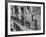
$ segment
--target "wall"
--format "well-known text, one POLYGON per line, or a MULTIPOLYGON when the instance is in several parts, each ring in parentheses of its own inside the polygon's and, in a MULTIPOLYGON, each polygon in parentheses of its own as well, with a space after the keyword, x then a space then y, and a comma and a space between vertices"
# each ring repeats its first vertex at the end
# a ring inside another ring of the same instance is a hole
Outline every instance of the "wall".
MULTIPOLYGON (((6 37, 4 35, 5 34, 5 0, 0 0, 0 37, 6 37)), ((46 37, 46 29, 45 29, 45 35, 33 35, 33 36, 15 36, 15 37, 46 37)), ((46 0, 22 0, 23 1, 45 2, 45 5, 46 5, 46 0)), ((45 6, 45 9, 46 9, 46 6, 45 6)), ((46 23, 45 23, 45 26, 46 26, 46 23)), ((19 0, 20 2, 21 0, 19 0)), ((45 11, 46 12, 46 10, 45 11)), ((46 19, 46 17, 45 18, 46 19)), ((17 0, 18 1, 18 0, 17 0)), ((46 13, 45 13, 46 14, 46 13)), ((46 16, 46 15, 45 15, 46 16)), ((45 20, 46 21, 46 20, 45 20)), ((46 28, 46 27, 45 27, 46 28)))

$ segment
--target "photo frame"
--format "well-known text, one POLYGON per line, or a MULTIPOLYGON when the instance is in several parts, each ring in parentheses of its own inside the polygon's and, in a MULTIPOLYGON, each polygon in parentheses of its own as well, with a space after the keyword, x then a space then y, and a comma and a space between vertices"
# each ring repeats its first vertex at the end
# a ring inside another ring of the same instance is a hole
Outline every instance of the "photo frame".
POLYGON ((34 2, 20 1, 8 1, 6 5, 5 3, 5 36, 19 36, 32 35, 38 35, 45 34, 45 3, 43 2, 34 2))

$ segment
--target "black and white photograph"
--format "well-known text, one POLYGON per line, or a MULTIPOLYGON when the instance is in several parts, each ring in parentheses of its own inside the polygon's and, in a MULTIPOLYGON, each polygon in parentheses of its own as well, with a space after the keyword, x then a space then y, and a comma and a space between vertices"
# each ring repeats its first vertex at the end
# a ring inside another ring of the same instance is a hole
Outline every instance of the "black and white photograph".
POLYGON ((30 33, 28 34, 39 33, 43 33, 43 4, 35 4, 29 3, 31 4, 27 3, 13 3, 9 2, 8 5, 8 35, 12 35, 15 34, 13 35, 20 34, 27 34, 30 33))
POLYGON ((11 31, 23 31, 36 30, 40 30, 41 28, 41 7, 33 6, 15 6, 17 5, 13 6, 11 4, 10 8, 11 6, 11 10, 10 23, 10 27, 11 31))

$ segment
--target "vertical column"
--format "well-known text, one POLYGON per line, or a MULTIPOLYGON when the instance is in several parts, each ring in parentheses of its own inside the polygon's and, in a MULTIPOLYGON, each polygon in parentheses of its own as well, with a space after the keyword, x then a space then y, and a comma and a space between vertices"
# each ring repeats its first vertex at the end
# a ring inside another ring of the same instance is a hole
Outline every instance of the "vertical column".
POLYGON ((31 13, 32 19, 33 22, 33 9, 34 8, 30 7, 31 12, 30 10, 31 13))
POLYGON ((26 6, 24 6, 24 24, 25 26, 26 18, 26 6))
POLYGON ((22 15, 21 11, 21 7, 17 7, 18 9, 19 14, 18 15, 19 19, 21 19, 21 13, 22 15))
POLYGON ((15 14, 15 8, 13 6, 13 12, 11 13, 15 14))
POLYGON ((31 23, 29 24, 31 24, 30 27, 30 28, 34 29, 33 26, 33 9, 31 5, 29 12, 32 12, 30 14, 31 20, 30 18, 31 22, 30 20, 31 23))

